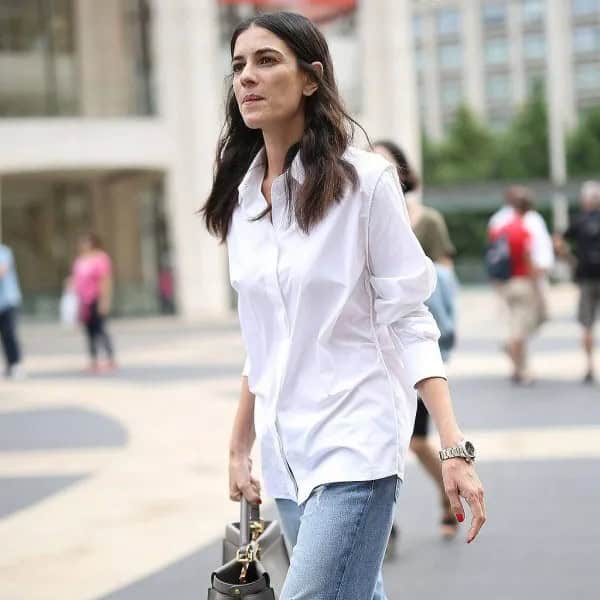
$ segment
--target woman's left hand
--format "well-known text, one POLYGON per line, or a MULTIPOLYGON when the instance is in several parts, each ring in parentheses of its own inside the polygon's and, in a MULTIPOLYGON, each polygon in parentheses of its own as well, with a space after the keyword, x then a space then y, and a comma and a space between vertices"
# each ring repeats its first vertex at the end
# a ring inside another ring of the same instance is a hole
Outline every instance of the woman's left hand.
POLYGON ((473 463, 469 463, 461 458, 452 458, 442 462, 442 472, 445 491, 448 497, 453 512, 459 522, 463 522, 465 517, 464 509, 460 498, 461 496, 468 502, 472 515, 471 526, 467 536, 467 543, 471 543, 475 539, 486 520, 486 515, 483 486, 475 470, 473 463))

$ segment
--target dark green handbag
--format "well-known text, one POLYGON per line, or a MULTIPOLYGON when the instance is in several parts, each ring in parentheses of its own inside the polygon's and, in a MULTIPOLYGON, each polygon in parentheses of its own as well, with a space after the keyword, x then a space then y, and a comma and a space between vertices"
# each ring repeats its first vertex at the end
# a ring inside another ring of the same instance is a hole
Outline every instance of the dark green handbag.
POLYGON ((261 521, 258 506, 250 505, 243 499, 240 504, 240 522, 228 525, 223 543, 223 559, 225 563, 211 575, 211 588, 208 592, 208 600, 277 600, 269 572, 272 571, 279 590, 282 584, 289 565, 289 555, 277 521, 261 521), (269 569, 268 573, 265 566, 269 569))

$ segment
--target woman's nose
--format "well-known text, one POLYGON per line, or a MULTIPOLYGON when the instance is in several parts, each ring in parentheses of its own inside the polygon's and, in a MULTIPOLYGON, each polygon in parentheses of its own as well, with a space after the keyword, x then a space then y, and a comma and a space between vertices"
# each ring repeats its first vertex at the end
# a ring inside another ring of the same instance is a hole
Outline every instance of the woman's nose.
POLYGON ((244 67, 240 76, 240 83, 244 86, 252 85, 256 83, 256 75, 254 67, 252 65, 246 64, 244 67))

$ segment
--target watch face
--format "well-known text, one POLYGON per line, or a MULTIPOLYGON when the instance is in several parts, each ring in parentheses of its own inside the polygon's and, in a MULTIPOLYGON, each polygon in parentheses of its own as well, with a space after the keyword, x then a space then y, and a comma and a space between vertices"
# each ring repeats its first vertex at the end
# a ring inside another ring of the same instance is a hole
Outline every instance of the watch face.
POLYGON ((475 455, 475 450, 474 446, 471 442, 467 441, 465 443, 465 449, 468 455, 472 457, 476 456, 475 455))

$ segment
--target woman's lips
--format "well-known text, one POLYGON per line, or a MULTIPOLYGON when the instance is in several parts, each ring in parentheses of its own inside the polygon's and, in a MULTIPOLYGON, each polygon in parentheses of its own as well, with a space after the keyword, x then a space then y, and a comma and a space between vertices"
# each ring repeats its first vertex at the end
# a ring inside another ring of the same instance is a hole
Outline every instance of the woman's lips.
POLYGON ((243 98, 243 104, 253 103, 259 101, 264 100, 264 98, 259 96, 253 95, 249 95, 243 98))

